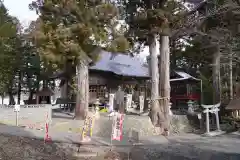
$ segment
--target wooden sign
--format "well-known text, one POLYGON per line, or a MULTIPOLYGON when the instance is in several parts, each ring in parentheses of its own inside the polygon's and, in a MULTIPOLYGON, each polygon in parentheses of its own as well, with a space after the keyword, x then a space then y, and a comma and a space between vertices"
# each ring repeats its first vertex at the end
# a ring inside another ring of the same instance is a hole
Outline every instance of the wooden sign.
POLYGON ((198 115, 197 113, 198 119, 202 119, 202 116, 200 112, 198 115))
POLYGON ((20 112, 20 105, 14 105, 14 112, 20 112))
POLYGON ((140 111, 138 112, 142 113, 144 108, 144 96, 139 96, 139 99, 140 111))
POLYGON ((114 140, 121 141, 122 139, 122 135, 123 121, 124 117, 123 119, 123 114, 119 113, 118 113, 114 116, 113 120, 113 124, 112 127, 113 125, 112 132, 112 140, 114 140))
POLYGON ((82 132, 82 141, 89 141, 91 140, 93 127, 94 121, 94 117, 87 116, 84 122, 84 126, 82 132))

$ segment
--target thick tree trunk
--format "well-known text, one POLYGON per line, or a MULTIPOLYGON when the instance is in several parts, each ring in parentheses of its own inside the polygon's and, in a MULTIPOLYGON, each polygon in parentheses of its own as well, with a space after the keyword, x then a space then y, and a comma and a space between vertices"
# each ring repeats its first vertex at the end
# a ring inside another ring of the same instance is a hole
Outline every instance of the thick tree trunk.
POLYGON ((162 128, 159 122, 162 121, 163 115, 161 110, 160 109, 158 100, 159 96, 159 81, 158 62, 158 57, 157 52, 158 54, 157 41, 157 35, 153 35, 149 37, 149 43, 150 61, 150 67, 151 85, 151 100, 150 113, 149 115, 154 126, 162 128))
POLYGON ((18 86, 18 95, 17 104, 20 104, 21 98, 21 87, 22 77, 22 73, 23 72, 19 71, 19 75, 18 86))
POLYGON ((233 66, 232 61, 232 52, 230 53, 229 64, 229 97, 231 101, 233 98, 233 68, 232 64, 233 66))
POLYGON ((11 91, 8 92, 9 96, 9 105, 15 105, 15 102, 14 97, 11 91))
POLYGON ((48 80, 43 80, 43 88, 47 88, 48 86, 48 80))
POLYGON ((163 127, 165 131, 169 131, 170 119, 169 114, 170 96, 170 59, 169 40, 169 36, 161 36, 160 45, 160 65, 159 69, 160 73, 159 87, 160 95, 161 99, 159 100, 160 106, 161 109, 164 115, 164 118, 162 123, 162 127, 163 127))
POLYGON ((64 83, 61 87, 61 98, 66 99, 67 99, 68 95, 68 90, 67 92, 68 88, 68 80, 64 80, 64 83))
POLYGON ((214 88, 213 97, 213 102, 214 104, 219 103, 221 99, 220 82, 220 58, 221 56, 220 51, 218 46, 217 45, 217 49, 216 49, 214 54, 213 55, 213 67, 212 71, 213 83, 213 90, 214 88))
POLYGON ((77 75, 77 96, 75 112, 75 119, 84 119, 86 116, 88 111, 89 101, 89 79, 88 62, 83 60, 77 65, 76 69, 77 75))
POLYGON ((13 89, 13 85, 12 81, 8 84, 10 84, 10 88, 8 88, 9 101, 9 105, 15 105, 16 104, 14 98, 13 91, 12 93, 13 89))
MULTIPOLYGON (((64 83, 61 87, 61 98, 66 99, 68 99, 69 95, 69 79, 70 79, 68 75, 65 77, 64 78, 64 83)), ((71 68, 72 70, 71 65, 72 67, 72 62, 68 61, 65 62, 64 73, 66 73, 64 74, 69 73, 67 74, 72 73, 71 68)))
POLYGON ((171 61, 170 68, 174 70, 177 68, 176 55, 176 50, 175 52, 176 45, 176 41, 172 41, 171 46, 171 52, 170 50, 171 56, 170 54, 171 58, 171 61))
POLYGON ((33 99, 33 93, 34 95, 33 90, 29 89, 29 94, 28 101, 28 105, 30 101, 31 103, 33 99))

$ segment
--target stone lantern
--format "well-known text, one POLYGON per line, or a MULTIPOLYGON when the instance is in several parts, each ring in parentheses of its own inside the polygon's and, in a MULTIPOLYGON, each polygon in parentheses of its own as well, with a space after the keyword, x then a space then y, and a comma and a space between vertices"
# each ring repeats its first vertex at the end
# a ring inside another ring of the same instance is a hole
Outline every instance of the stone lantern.
POLYGON ((95 108, 95 118, 97 118, 97 120, 100 116, 99 112, 100 108, 99 110, 99 105, 101 104, 99 99, 96 99, 95 104, 94 102, 95 108))

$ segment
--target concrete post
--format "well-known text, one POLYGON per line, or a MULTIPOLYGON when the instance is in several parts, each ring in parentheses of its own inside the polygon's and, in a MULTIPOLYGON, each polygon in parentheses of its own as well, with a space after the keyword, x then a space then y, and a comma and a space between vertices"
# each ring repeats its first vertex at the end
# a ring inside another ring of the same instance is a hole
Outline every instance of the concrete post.
POLYGON ((217 110, 215 113, 216 119, 217 131, 218 131, 222 130, 220 128, 219 119, 219 115, 217 110))
POLYGON ((209 123, 209 111, 208 107, 205 111, 207 112, 205 112, 206 114, 206 133, 209 133, 210 132, 209 123))
POLYGON ((214 106, 212 109, 214 111, 216 119, 217 131, 221 131, 220 127, 219 118, 219 109, 220 111, 219 106, 220 108, 220 103, 215 105, 214 106))

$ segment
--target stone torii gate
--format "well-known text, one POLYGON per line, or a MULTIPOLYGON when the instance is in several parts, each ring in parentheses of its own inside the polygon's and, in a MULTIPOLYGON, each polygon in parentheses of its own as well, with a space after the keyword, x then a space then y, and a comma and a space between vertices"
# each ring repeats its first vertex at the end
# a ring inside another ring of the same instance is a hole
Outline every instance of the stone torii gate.
POLYGON ((220 126, 219 120, 219 116, 218 112, 220 111, 219 106, 220 108, 220 103, 217 104, 211 105, 202 105, 202 106, 204 109, 203 113, 206 113, 206 132, 205 134, 209 136, 212 136, 222 134, 225 132, 221 131, 220 126), (209 122, 209 113, 214 113, 216 118, 216 119, 217 130, 215 131, 210 132, 212 131, 210 131, 209 122))

